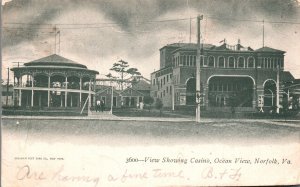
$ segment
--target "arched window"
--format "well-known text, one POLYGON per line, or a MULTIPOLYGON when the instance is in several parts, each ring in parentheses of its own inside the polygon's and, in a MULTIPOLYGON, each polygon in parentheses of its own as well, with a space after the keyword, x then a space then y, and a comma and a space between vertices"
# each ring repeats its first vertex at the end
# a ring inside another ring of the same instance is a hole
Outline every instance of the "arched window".
POLYGON ((244 68, 245 66, 245 61, 244 57, 239 57, 238 60, 238 67, 240 68, 244 68))
POLYGON ((249 57, 248 60, 248 68, 254 68, 255 66, 254 58, 253 57, 249 57))
POLYGON ((180 56, 180 65, 183 65, 183 56, 180 56))
POLYGON ((208 67, 214 67, 215 65, 215 58, 213 56, 209 56, 208 61, 208 67))
POLYGON ((203 67, 204 65, 204 60, 202 55, 200 58, 200 66, 203 67))
POLYGON ((219 57, 218 62, 218 67, 223 68, 225 67, 225 58, 223 57, 219 57))
POLYGON ((235 66, 235 61, 234 57, 229 57, 228 62, 229 69, 230 68, 234 68, 235 66))

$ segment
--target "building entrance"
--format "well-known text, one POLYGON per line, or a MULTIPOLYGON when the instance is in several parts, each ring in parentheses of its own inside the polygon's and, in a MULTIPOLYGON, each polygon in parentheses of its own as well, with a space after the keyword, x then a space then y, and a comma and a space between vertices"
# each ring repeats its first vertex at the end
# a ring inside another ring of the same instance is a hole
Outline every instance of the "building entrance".
POLYGON ((249 77, 229 77, 215 76, 217 77, 212 77, 209 81, 208 101, 208 105, 214 107, 232 107, 230 106, 239 107, 252 107, 253 93, 253 84, 254 86, 253 80, 249 77))
POLYGON ((277 106, 276 105, 276 82, 273 80, 267 80, 264 84, 264 106, 269 107, 277 106))
POLYGON ((188 79, 186 86, 186 105, 195 105, 196 103, 196 80, 195 78, 192 78, 188 79))

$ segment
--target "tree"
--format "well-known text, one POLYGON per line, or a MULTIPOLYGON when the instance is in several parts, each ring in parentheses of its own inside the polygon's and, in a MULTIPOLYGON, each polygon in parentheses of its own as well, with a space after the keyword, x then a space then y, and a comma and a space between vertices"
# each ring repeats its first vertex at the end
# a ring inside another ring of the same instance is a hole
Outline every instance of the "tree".
POLYGON ((154 101, 154 99, 150 96, 145 96, 144 99, 144 103, 150 106, 148 107, 150 108, 148 108, 150 112, 150 110, 152 105, 154 101))
POLYGON ((129 68, 128 62, 121 60, 116 63, 114 63, 112 68, 110 68, 110 70, 116 72, 120 75, 121 83, 121 90, 123 90, 123 86, 124 80, 125 79, 127 75, 128 75, 132 76, 130 77, 131 79, 135 77, 136 76, 141 75, 141 74, 138 70, 137 68, 129 68))
POLYGON ((126 70, 126 73, 130 74, 132 76, 137 76, 142 74, 138 71, 138 69, 137 68, 130 68, 126 70))
POLYGON ((110 73, 106 75, 105 76, 111 79, 115 79, 118 78, 114 76, 110 73))
POLYGON ((155 108, 160 110, 160 117, 162 113, 162 110, 163 104, 161 99, 157 98, 155 104, 155 108))

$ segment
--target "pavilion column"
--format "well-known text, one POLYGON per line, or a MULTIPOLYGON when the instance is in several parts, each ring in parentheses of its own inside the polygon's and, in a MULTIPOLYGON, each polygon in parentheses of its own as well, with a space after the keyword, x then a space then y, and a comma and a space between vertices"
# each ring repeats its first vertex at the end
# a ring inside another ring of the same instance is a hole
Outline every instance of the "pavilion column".
POLYGON ((68 93, 67 92, 68 86, 67 82, 68 80, 66 76, 65 81, 66 86, 65 89, 66 89, 65 94, 65 107, 67 107, 67 97, 68 93))
POLYGON ((51 77, 49 74, 48 81, 48 105, 46 106, 50 107, 50 81, 51 77))
POLYGON ((88 105, 89 109, 87 110, 90 110, 91 104, 91 80, 90 78, 89 85, 89 93, 88 98, 89 96, 88 103, 89 101, 88 105))
POLYGON ((20 88, 19 90, 19 106, 21 106, 22 102, 22 92, 20 88))
POLYGON ((70 93, 70 106, 73 107, 73 102, 72 99, 73 101, 72 93, 70 93))
POLYGON ((92 105, 94 106, 96 104, 94 104, 96 101, 96 78, 94 78, 93 85, 93 90, 95 93, 93 95, 93 101, 92 105))
POLYGON ((79 107, 83 106, 82 105, 82 77, 80 77, 80 87, 79 100, 79 107))
POLYGON ((39 107, 43 106, 42 105, 42 103, 41 100, 42 102, 41 92, 37 95, 39 95, 39 107))
POLYGON ((34 75, 32 75, 32 80, 31 81, 32 87, 31 92, 32 90, 31 97, 31 107, 33 107, 34 103, 34 92, 33 88, 34 84, 34 75))

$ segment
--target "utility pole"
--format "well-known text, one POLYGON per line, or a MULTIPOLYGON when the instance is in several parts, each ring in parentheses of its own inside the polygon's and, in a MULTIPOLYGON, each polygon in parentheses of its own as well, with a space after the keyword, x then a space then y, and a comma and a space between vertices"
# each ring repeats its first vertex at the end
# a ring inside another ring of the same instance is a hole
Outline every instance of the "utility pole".
POLYGON ((191 17, 190 15, 190 20, 188 21, 190 21, 189 25, 190 23, 189 27, 190 25, 189 32, 190 32, 189 35, 189 43, 191 43, 191 28, 192 30, 191 25, 191 17))
POLYGON ((264 47, 264 31, 265 33, 264 28, 264 19, 263 22, 263 34, 262 43, 262 47, 264 47))
POLYGON ((279 64, 277 64, 277 74, 276 89, 276 112, 278 115, 280 110, 279 106, 280 108, 279 97, 279 85, 280 87, 279 82, 280 80, 279 75, 280 73, 279 64))
POLYGON ((7 68, 8 72, 7 85, 6 98, 6 106, 8 106, 8 100, 9 86, 9 67, 7 68))
POLYGON ((57 29, 55 24, 54 29, 55 40, 54 47, 54 54, 56 54, 56 42, 57 44, 56 39, 57 29))
POLYGON ((203 18, 203 15, 198 15, 197 18, 197 53, 196 70, 196 102, 197 106, 196 111, 196 122, 199 123, 200 121, 200 99, 201 101, 200 85, 201 81, 200 80, 200 70, 201 52, 200 35, 200 23, 203 18))
POLYGON ((113 87, 111 83, 111 105, 110 114, 112 114, 113 110, 113 87))
POLYGON ((58 38, 58 54, 60 54, 60 31, 56 26, 55 24, 54 29, 55 40, 54 47, 54 54, 56 54, 57 50, 57 33, 59 35, 58 38))

